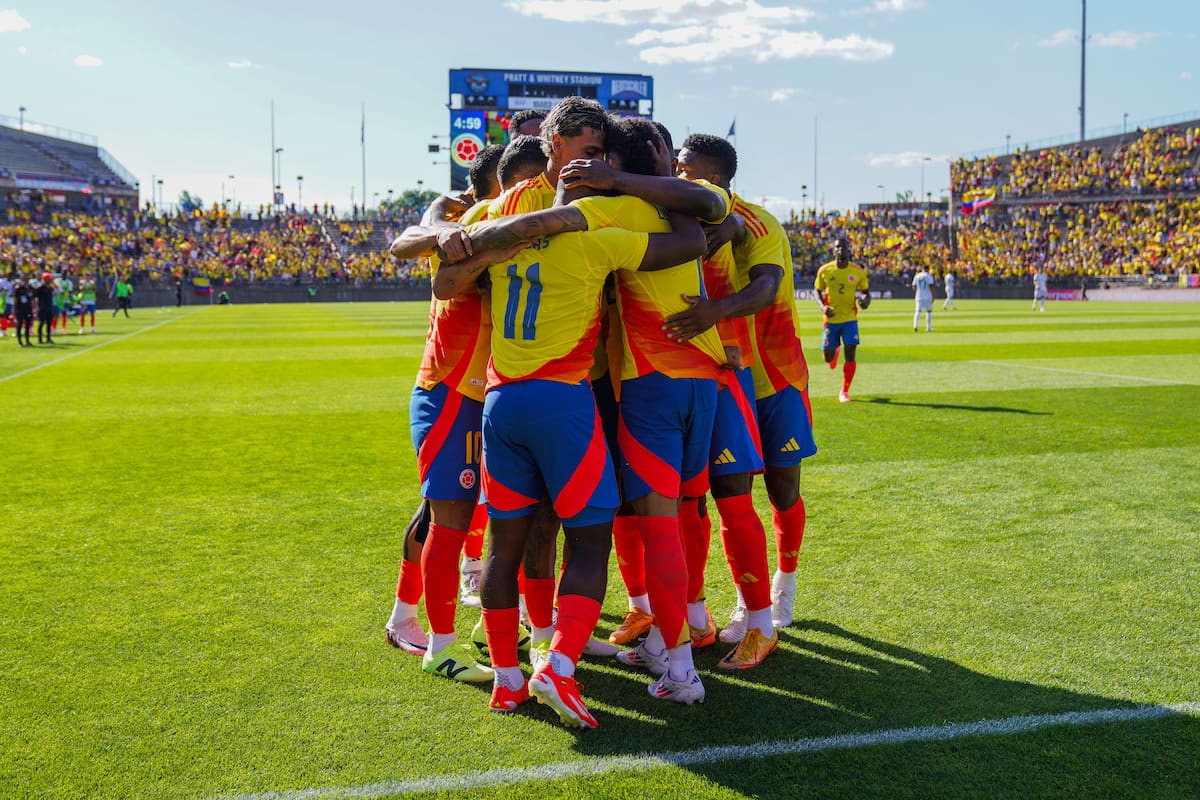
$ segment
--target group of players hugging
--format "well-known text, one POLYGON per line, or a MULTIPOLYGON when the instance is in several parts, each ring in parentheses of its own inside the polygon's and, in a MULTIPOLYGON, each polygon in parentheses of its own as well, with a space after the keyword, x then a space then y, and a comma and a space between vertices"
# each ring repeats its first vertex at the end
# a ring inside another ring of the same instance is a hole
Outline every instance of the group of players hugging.
POLYGON ((424 671, 456 680, 493 683, 489 708, 508 713, 533 696, 574 728, 598 727, 574 680, 576 665, 585 652, 651 673, 650 696, 689 705, 706 697, 692 653, 721 641, 734 646, 716 665, 729 671, 757 667, 778 648, 777 628, 791 624, 806 506, 800 493, 801 461, 815 453, 807 391, 808 370, 800 343, 788 238, 773 215, 729 190, 738 163, 734 146, 716 135, 691 134, 676 155, 667 129, 646 119, 613 119, 594 101, 569 96, 547 113, 521 112, 512 119, 510 144, 486 148, 471 167, 472 188, 464 198, 442 197, 390 246, 397 257, 431 256, 434 267, 430 328, 409 411, 424 502, 409 525, 393 614, 385 627, 390 644, 422 657, 424 671), (714 498, 723 547, 737 592, 737 608, 719 634, 705 603, 705 573, 712 531, 705 495, 714 498), (614 546, 630 609, 606 642, 595 637, 614 546), (752 502, 752 480, 764 474, 779 562, 771 574, 764 525, 752 502), (459 600, 483 607, 470 649, 454 631, 459 600), (423 591, 429 634, 416 620, 423 591), (533 675, 527 679, 518 658, 526 648, 533 675), (559 526, 565 537, 560 571, 556 545, 559 526))

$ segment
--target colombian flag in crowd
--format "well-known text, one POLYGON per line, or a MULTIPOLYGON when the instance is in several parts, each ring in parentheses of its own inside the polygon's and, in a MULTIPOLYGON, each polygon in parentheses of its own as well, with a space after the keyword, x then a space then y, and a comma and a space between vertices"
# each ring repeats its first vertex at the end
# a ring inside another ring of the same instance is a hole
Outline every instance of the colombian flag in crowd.
POLYGON ((964 196, 964 201, 960 209, 964 215, 968 215, 980 209, 992 204, 995 200, 996 192, 995 187, 975 190, 968 191, 964 196))
POLYGON ((196 295, 208 295, 212 293, 213 288, 208 278, 199 276, 192 276, 192 284, 196 295))

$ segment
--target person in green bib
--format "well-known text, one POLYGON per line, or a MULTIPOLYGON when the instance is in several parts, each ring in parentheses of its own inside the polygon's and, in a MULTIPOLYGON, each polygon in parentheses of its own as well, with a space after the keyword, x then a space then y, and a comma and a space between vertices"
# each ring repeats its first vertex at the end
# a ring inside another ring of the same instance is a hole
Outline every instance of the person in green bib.
POLYGON ((80 280, 79 290, 76 295, 81 306, 79 334, 84 334, 85 318, 90 315, 91 333, 95 334, 96 286, 94 278, 86 276, 80 280))
POLYGON ((133 294, 133 288, 126 278, 122 277, 118 277, 116 287, 117 307, 114 308, 113 315, 115 317, 118 311, 123 311, 127 318, 130 316, 129 311, 133 294))

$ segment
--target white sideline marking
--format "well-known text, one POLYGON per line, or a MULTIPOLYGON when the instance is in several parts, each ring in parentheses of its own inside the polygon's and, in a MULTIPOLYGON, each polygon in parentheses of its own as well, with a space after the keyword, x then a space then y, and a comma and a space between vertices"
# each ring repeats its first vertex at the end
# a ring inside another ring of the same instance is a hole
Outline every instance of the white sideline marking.
POLYGON ((738 746, 724 746, 654 754, 648 753, 555 763, 523 768, 499 768, 477 773, 439 776, 414 780, 396 780, 344 787, 328 787, 232 795, 223 800, 311 800, 315 798, 336 798, 355 799, 430 792, 461 792, 473 789, 485 789, 522 782, 551 781, 662 767, 708 764, 734 760, 817 753, 881 745, 944 741, 976 736, 1002 736, 1062 725, 1080 726, 1131 721, 1150 720, 1179 715, 1200 716, 1200 702, 1169 705, 1146 705, 1128 708, 1011 717, 997 720, 884 730, 873 732, 738 746))
POLYGON ((1188 385, 1183 382, 1156 378, 1127 375, 1120 375, 1096 372, 1067 369, 1006 362, 983 360, 973 360, 969 363, 1026 369, 1034 369, 1116 379, 1124 380, 1141 381, 1173 385, 1188 385))
POLYGON ((170 318, 131 332, 113 339, 106 340, 78 351, 72 352, 54 360, 37 365, 16 373, 0 378, 0 383, 2 383, 59 363, 74 357, 87 353, 104 346, 115 343, 174 321, 181 319, 195 312, 191 311, 178 316, 170 318))

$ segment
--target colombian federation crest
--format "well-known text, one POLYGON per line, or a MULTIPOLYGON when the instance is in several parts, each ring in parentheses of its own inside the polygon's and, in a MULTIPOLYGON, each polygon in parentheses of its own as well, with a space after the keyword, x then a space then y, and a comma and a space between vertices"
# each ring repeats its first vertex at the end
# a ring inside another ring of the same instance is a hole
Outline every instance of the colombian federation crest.
POLYGON ((477 478, 474 470, 470 469, 464 469, 460 474, 459 478, 460 486, 465 489, 472 489, 476 484, 477 478))

